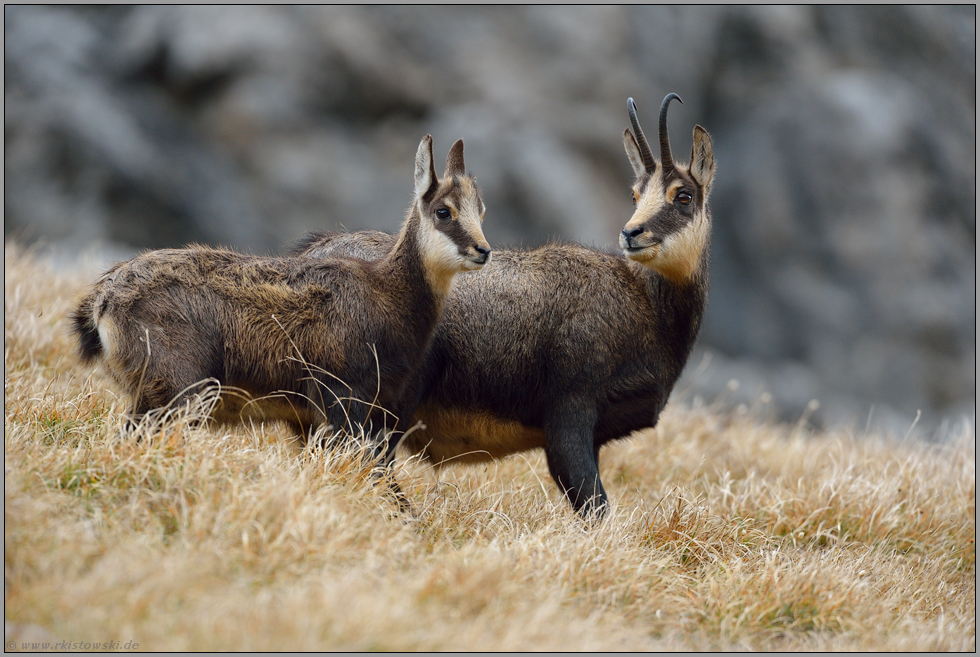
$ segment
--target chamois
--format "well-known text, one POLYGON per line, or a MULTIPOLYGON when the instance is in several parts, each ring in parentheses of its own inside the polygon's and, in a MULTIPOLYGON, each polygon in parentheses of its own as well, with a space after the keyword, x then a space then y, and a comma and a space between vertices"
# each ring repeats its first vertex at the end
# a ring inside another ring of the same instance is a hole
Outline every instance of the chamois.
MULTIPOLYGON (((478 462, 530 449, 544 448, 550 473, 575 509, 583 516, 602 515, 609 504, 599 476, 598 457, 601 445, 655 424, 689 356, 701 325, 707 292, 710 219, 707 202, 714 171, 713 145, 705 129, 695 125, 691 165, 674 163, 667 138, 667 107, 676 94, 666 96, 660 111, 660 162, 655 162, 638 121, 632 98, 627 105, 635 136, 627 129, 623 135, 626 151, 637 177, 632 191, 636 210, 619 237, 625 257, 573 244, 550 244, 531 250, 497 250, 493 266, 459 280, 452 290, 429 352, 409 388, 417 401, 406 400, 405 409, 417 406, 413 421, 422 421, 427 429, 410 433, 402 441, 409 450, 438 465, 447 463, 478 462)), ((395 240, 390 234, 370 231, 346 234, 310 234, 295 250, 308 256, 383 257, 395 240)))
POLYGON ((185 249, 149 251, 113 267, 100 277, 71 316, 83 361, 101 360, 117 383, 133 398, 130 418, 133 423, 151 410, 184 401, 210 383, 219 382, 223 394, 211 419, 224 423, 249 419, 286 420, 305 437, 320 423, 353 433, 379 421, 370 417, 372 409, 379 407, 398 414, 405 383, 424 357, 456 273, 478 270, 491 260, 491 250, 481 229, 485 208, 475 180, 465 172, 462 139, 450 148, 442 181, 434 171, 431 136, 427 135, 420 144, 415 159, 414 200, 400 231, 385 256, 371 262, 346 258, 260 257, 195 245, 185 249))

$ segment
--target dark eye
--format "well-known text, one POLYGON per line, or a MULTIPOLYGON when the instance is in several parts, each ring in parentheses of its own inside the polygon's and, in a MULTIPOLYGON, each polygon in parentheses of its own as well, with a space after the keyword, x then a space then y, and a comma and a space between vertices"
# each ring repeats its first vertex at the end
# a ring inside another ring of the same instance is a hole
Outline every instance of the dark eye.
POLYGON ((685 191, 682 191, 677 194, 676 199, 680 204, 686 205, 690 204, 693 198, 691 194, 685 191))
POLYGON ((637 194, 635 190, 631 190, 630 195, 630 199, 634 205, 634 207, 637 203, 637 194))
POLYGON ((438 209, 437 209, 435 213, 437 217, 441 220, 449 220, 451 217, 451 213, 449 209, 443 207, 438 209))

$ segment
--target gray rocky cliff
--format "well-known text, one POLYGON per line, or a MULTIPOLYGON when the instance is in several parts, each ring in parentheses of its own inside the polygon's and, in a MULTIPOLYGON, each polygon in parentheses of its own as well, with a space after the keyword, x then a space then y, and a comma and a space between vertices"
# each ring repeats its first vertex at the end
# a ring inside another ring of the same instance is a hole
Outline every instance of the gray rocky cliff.
POLYGON ((630 169, 621 144, 627 96, 636 98, 647 131, 655 130, 658 102, 670 91, 685 99, 671 110, 671 140, 678 159, 687 159, 694 122, 706 126, 714 140, 718 169, 713 194, 712 286, 702 339, 680 388, 753 406, 768 391, 781 417, 864 426, 865 420, 901 432, 922 409, 922 428, 975 413, 976 116, 975 7, 478 7, 243 7, 7 7, 5 11, 5 237, 69 245, 114 244, 116 252, 199 241, 275 253, 311 229, 396 229, 410 197, 412 157, 421 135, 432 133, 440 152, 461 136, 489 207, 486 234, 495 246, 566 238, 611 249, 630 212, 630 169))

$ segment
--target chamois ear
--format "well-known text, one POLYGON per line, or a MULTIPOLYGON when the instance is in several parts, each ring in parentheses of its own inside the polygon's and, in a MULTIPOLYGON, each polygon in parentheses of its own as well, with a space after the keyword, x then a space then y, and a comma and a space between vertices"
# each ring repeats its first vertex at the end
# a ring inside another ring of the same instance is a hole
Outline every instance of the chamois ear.
POLYGON ((449 178, 453 176, 465 174, 464 153, 463 140, 459 139, 454 143, 447 156, 446 166, 444 178, 449 178))
POLYGON ((636 176, 638 178, 646 171, 645 166, 643 162, 639 147, 633 135, 629 129, 624 130, 624 144, 627 155, 636 176))
POLYGON ((420 201, 432 190, 437 186, 438 182, 435 171, 433 161, 433 141, 431 135, 426 135, 422 140, 417 151, 415 163, 415 191, 416 199, 420 201))
POLYGON ((699 125, 695 125, 693 133, 694 137, 690 170, 691 174, 706 193, 710 187, 713 178, 715 167, 712 142, 710 137, 705 129, 699 125))

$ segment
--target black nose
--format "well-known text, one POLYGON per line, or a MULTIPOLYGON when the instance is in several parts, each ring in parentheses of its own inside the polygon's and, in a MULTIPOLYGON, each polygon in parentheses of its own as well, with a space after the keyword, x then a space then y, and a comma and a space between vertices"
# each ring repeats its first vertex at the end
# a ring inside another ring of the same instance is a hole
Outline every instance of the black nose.
POLYGON ((636 228, 628 231, 625 227, 622 232, 623 236, 628 240, 639 235, 643 232, 643 228, 636 228))
POLYGON ((474 246, 475 250, 483 257, 483 262, 486 262, 492 250, 492 249, 479 246, 474 246))

